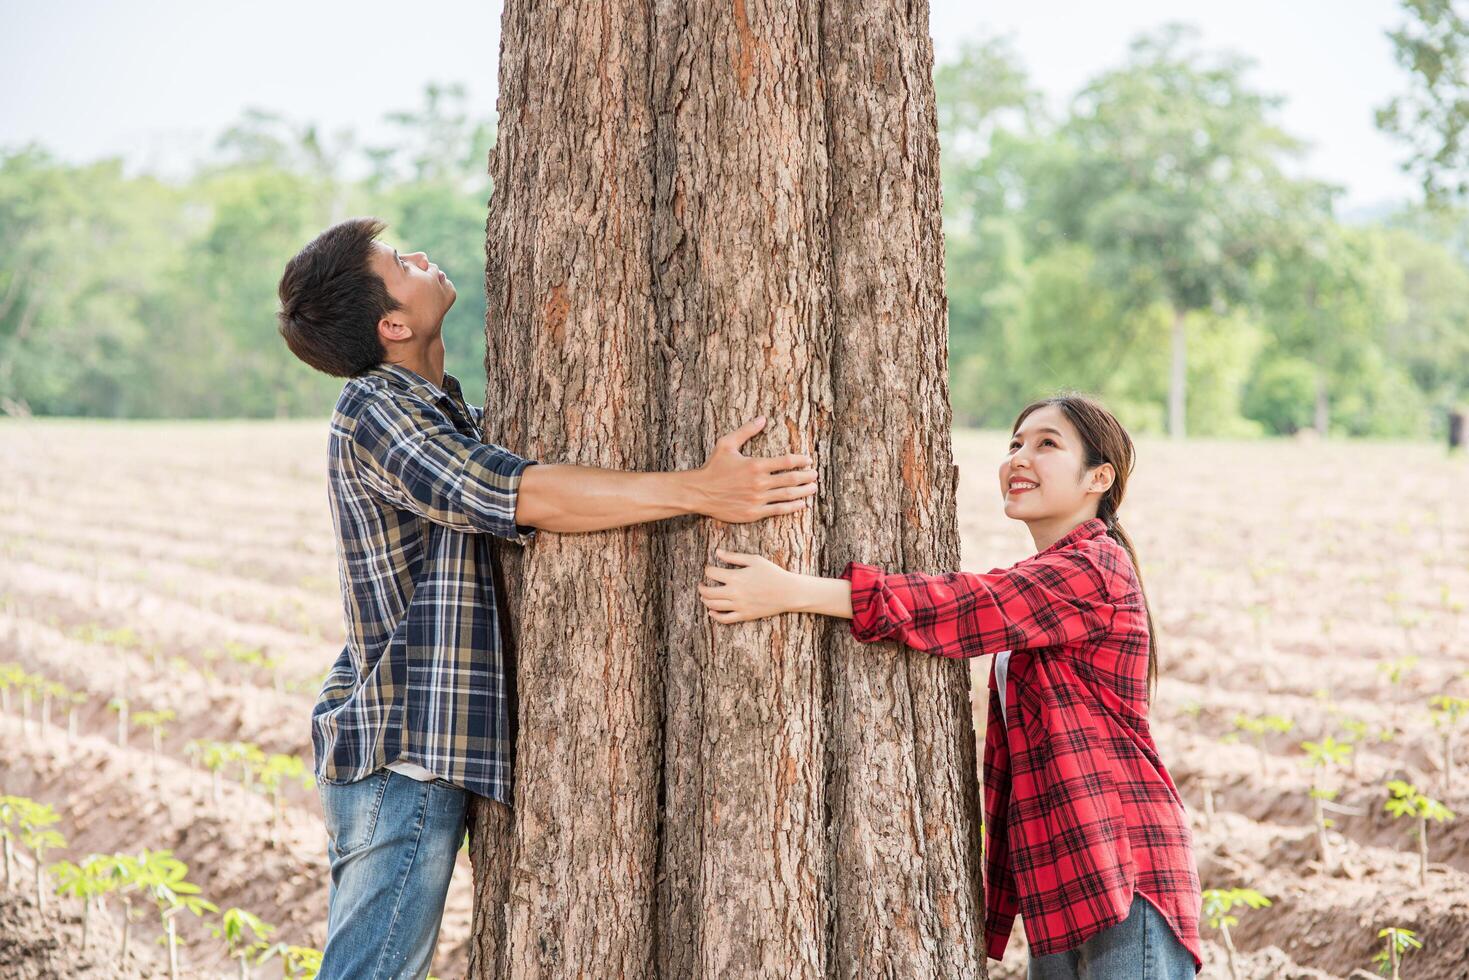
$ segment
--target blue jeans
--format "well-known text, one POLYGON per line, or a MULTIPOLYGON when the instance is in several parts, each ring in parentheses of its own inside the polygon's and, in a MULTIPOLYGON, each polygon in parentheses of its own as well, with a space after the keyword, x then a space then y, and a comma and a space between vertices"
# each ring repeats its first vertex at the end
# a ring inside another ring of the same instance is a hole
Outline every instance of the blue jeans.
POLYGON ((1176 937, 1158 910, 1141 895, 1136 895, 1126 919, 1092 936, 1075 949, 1029 958, 1026 980, 1193 980, 1196 975, 1193 957, 1176 937))
POLYGON ((317 783, 327 829, 330 875, 327 937, 319 980, 396 980, 409 977, 421 980, 428 975, 457 854, 465 837, 468 792, 445 781, 422 782, 383 768, 358 781, 345 784, 317 783))

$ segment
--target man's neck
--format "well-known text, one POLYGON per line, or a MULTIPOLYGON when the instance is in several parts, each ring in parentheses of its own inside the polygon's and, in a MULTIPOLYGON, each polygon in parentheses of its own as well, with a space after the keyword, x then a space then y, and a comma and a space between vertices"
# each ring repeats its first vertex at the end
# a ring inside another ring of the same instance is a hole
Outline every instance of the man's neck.
POLYGON ((439 387, 443 387, 445 351, 441 338, 425 348, 411 353, 402 352, 397 359, 388 361, 412 371, 421 377, 439 387))

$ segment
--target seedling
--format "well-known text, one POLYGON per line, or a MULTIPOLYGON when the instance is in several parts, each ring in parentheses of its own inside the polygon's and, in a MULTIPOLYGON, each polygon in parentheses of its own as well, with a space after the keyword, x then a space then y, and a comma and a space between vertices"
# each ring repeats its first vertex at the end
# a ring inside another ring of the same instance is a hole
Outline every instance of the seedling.
POLYGON ((1427 826, 1429 820, 1441 823, 1454 818, 1454 813, 1438 801, 1419 793, 1415 786, 1401 780, 1391 780, 1386 784, 1391 796, 1385 801, 1384 808, 1396 818, 1410 817, 1418 820, 1419 855, 1420 859, 1419 876, 1420 886, 1426 887, 1426 873, 1428 862, 1427 826))
POLYGON ((307 771, 301 759, 294 755, 273 754, 257 769, 263 790, 270 794, 272 801, 272 812, 270 840, 272 844, 278 843, 278 831, 283 804, 282 784, 288 779, 294 779, 309 787, 314 784, 313 775, 307 771))
POLYGON ((44 855, 48 849, 66 847, 66 839, 58 832, 50 827, 61 819, 51 805, 38 803, 25 798, 15 797, 18 802, 18 815, 21 843, 35 853, 34 877, 38 908, 41 914, 45 916, 45 892, 42 886, 44 855))
POLYGON ((81 947, 85 951, 88 942, 90 916, 94 900, 100 898, 117 887, 117 881, 109 874, 107 858, 93 854, 79 865, 66 861, 57 862, 49 869, 58 881, 56 890, 59 895, 80 898, 83 902, 82 932, 81 947))
POLYGON ((30 802, 26 798, 10 795, 2 795, 0 799, 0 843, 3 843, 5 883, 7 890, 12 887, 13 881, 12 869, 13 859, 13 843, 15 832, 10 829, 13 824, 18 824, 23 803, 30 802))
POLYGON ((1306 741, 1301 743, 1301 747, 1307 754, 1306 764, 1314 770, 1313 785, 1310 791, 1322 863, 1328 871, 1332 869, 1333 863, 1326 830, 1334 824, 1324 813, 1323 801, 1333 799, 1337 794, 1337 789, 1327 789, 1326 784, 1330 771, 1344 762, 1352 752, 1352 745, 1338 742, 1330 735, 1319 742, 1306 741))
MULTIPOLYGON (((261 962, 275 955, 280 955, 283 962, 283 976, 287 978, 301 978, 301 980, 315 980, 321 969, 323 953, 313 948, 291 945, 280 941, 265 951, 257 962, 261 962)), ((436 980, 432 976, 427 980, 436 980)))
POLYGON ((252 955, 256 956, 257 964, 269 955, 272 948, 267 939, 276 928, 265 923, 253 914, 237 907, 231 907, 223 913, 219 924, 210 926, 211 934, 223 939, 227 947, 229 957, 238 961, 240 980, 248 980, 249 974, 247 960, 252 955))
POLYGON ((53 698, 65 699, 70 692, 66 686, 58 682, 41 679, 37 686, 41 695, 42 702, 41 715, 41 724, 43 730, 50 725, 51 703, 53 698))
POLYGON ((89 700, 89 696, 84 692, 80 691, 71 691, 65 696, 68 704, 67 713, 67 744, 71 745, 76 740, 78 733, 78 709, 89 700))
POLYGON ((95 873, 108 882, 106 892, 118 892, 124 906, 124 918, 118 964, 125 970, 132 923, 134 919, 131 893, 140 888, 139 880, 140 866, 138 859, 128 855, 119 853, 96 856, 95 873))
POLYGON ((1256 890, 1245 888, 1233 888, 1228 890, 1208 889, 1203 892, 1203 912, 1210 927, 1218 930, 1225 948, 1231 980, 1239 980, 1235 949, 1229 932, 1230 928, 1238 924, 1238 919, 1232 912, 1237 907, 1256 909, 1271 906, 1271 901, 1256 890))
POLYGON ((240 742, 233 742, 230 746, 234 759, 240 763, 241 769, 241 783, 243 788, 248 794, 252 789, 254 776, 257 768, 265 763, 266 756, 260 748, 252 743, 240 742))
POLYGON ((1232 723, 1237 730, 1247 733, 1253 738, 1259 755, 1261 776, 1265 778, 1268 774, 1267 766, 1268 756, 1265 746, 1265 737, 1272 732, 1283 734, 1292 730, 1295 724, 1292 720, 1279 715, 1270 715, 1254 718, 1241 713, 1235 715, 1232 723))
POLYGON ((186 750, 189 755, 199 761, 211 774, 211 793, 213 802, 217 805, 221 802, 221 775, 223 768, 235 759, 233 744, 207 740, 196 740, 187 743, 186 750))
POLYGON ((1370 730, 1370 726, 1365 722, 1357 719, 1345 718, 1340 721, 1343 732, 1341 741, 1346 744, 1352 745, 1354 750, 1352 754, 1352 774, 1354 779, 1358 774, 1361 753, 1355 750, 1358 744, 1365 741, 1370 730))
POLYGON ((127 743, 128 721, 129 704, 127 698, 113 698, 108 703, 108 709, 118 712, 118 721, 117 738, 119 747, 125 748, 127 743))
POLYGON ((1414 931, 1397 927, 1388 927, 1379 931, 1378 937, 1386 940, 1385 948, 1374 957, 1374 962, 1378 964, 1378 973, 1391 972, 1391 980, 1400 980, 1400 959, 1408 953, 1423 947, 1422 941, 1417 939, 1414 931))
POLYGON ((133 867, 136 886, 153 900, 165 929, 169 954, 169 971, 171 980, 178 980, 177 950, 178 942, 175 919, 178 914, 185 911, 201 917, 205 911, 216 912, 218 907, 199 896, 200 887, 186 880, 188 865, 172 856, 171 850, 153 851, 144 850, 133 867))
POLYGON ((152 771, 156 773, 158 759, 162 754, 162 740, 167 731, 166 723, 175 719, 175 712, 171 709, 163 709, 155 711, 142 711, 135 714, 133 718, 134 725, 147 729, 151 732, 153 749, 150 758, 150 766, 152 771))
POLYGON ((1379 664, 1378 669, 1386 675, 1393 690, 1391 701, 1391 724, 1395 731, 1398 727, 1398 701, 1397 690, 1408 676, 1415 668, 1419 660, 1417 656, 1410 655, 1385 663, 1379 664))
POLYGON ((13 687, 19 689, 22 685, 26 676, 25 671, 16 663, 11 662, 0 665, 0 706, 7 715, 11 712, 11 701, 10 692, 13 687))
POLYGON ((1469 716, 1469 699, 1441 694, 1430 697, 1429 702, 1435 726, 1441 728, 1443 733, 1443 746, 1444 766, 1442 783, 1445 794, 1451 792, 1454 763, 1454 753, 1456 730, 1462 719, 1469 716))

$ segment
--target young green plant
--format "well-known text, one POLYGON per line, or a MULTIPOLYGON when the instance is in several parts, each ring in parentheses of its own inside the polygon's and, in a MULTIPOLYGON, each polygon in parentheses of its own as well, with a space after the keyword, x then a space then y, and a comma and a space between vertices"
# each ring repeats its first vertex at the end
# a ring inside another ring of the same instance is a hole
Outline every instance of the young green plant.
POLYGON ((1457 729, 1465 717, 1469 717, 1469 698, 1441 694, 1433 696, 1428 700, 1435 726, 1441 729, 1443 738, 1443 772, 1441 782, 1445 796, 1452 791, 1452 779, 1455 763, 1454 752, 1457 729))
POLYGON ((1272 901, 1256 890, 1247 888, 1226 889, 1208 889, 1203 892, 1203 913, 1210 927, 1218 930, 1226 951, 1228 968, 1232 980, 1240 980, 1236 959, 1236 952, 1229 929, 1238 924, 1238 919, 1232 912, 1237 908, 1257 909, 1270 906, 1272 901))
POLYGON ((1385 948, 1374 957, 1374 962, 1378 964, 1378 973, 1390 973, 1391 980, 1400 980, 1400 961, 1408 953, 1423 947, 1422 941, 1417 939, 1415 931, 1397 927, 1388 927, 1379 931, 1378 938, 1386 940, 1385 948))
POLYGON ((1319 742, 1307 741, 1301 743, 1301 748, 1308 754, 1304 762, 1313 769, 1313 785, 1310 791, 1319 849, 1323 865, 1329 872, 1333 866, 1333 858, 1326 832, 1333 822, 1325 816, 1323 801, 1334 799, 1338 790, 1326 786, 1332 771, 1346 761, 1352 752, 1352 746, 1338 741, 1331 736, 1327 736, 1319 742))
POLYGON ((1402 780, 1392 780, 1387 783, 1389 795, 1383 807, 1396 818, 1412 818, 1418 821, 1417 833, 1419 840, 1419 879, 1421 888, 1427 886, 1428 849, 1427 831, 1429 820, 1440 823, 1453 819, 1455 814, 1440 802, 1419 792, 1415 786, 1402 780))
POLYGON ((269 925, 250 912, 236 907, 231 907, 222 913, 219 923, 210 926, 211 933, 225 942, 230 958, 237 960, 240 980, 248 980, 249 974, 247 961, 253 954, 257 964, 269 955, 272 948, 267 938, 276 930, 274 926, 269 925))

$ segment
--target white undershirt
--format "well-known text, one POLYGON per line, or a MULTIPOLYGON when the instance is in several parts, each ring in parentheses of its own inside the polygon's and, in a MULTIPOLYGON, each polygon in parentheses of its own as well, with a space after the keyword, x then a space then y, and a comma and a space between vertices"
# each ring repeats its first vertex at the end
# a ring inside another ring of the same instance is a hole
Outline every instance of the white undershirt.
POLYGON ((1008 662, 1012 652, 1007 650, 996 654, 994 660, 994 669, 997 691, 999 696, 1003 719, 1008 720, 1005 698, 1005 692, 1008 669, 1008 662))
POLYGON ((387 765, 385 768, 399 773, 419 781, 432 781, 438 778, 432 772, 421 766, 401 760, 387 765))

